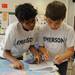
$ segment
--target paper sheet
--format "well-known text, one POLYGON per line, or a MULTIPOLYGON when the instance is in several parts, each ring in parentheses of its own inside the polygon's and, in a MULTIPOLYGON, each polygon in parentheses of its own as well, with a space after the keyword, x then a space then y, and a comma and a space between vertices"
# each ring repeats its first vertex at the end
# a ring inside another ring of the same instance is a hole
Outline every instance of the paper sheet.
POLYGON ((58 68, 52 63, 54 62, 48 62, 44 63, 44 62, 40 64, 29 64, 29 69, 33 71, 33 70, 38 71, 48 71, 53 72, 58 70, 58 68))

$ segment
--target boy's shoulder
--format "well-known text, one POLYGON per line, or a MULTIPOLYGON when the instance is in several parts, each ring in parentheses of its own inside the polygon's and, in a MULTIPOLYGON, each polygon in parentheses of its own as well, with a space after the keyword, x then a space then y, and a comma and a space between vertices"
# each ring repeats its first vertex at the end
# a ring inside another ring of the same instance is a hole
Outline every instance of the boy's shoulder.
POLYGON ((17 26, 18 22, 16 22, 9 24, 10 25, 6 28, 13 28, 17 26))
POLYGON ((68 23, 63 23, 63 25, 61 26, 63 26, 61 30, 63 32, 65 32, 65 34, 74 34, 74 30, 73 26, 66 24, 68 23))
POLYGON ((15 30, 17 28, 18 22, 15 22, 11 24, 10 23, 6 30, 6 32, 11 32, 15 30))
POLYGON ((62 23, 64 24, 63 27, 65 30, 73 30, 74 32, 74 28, 70 25, 66 23, 62 23))

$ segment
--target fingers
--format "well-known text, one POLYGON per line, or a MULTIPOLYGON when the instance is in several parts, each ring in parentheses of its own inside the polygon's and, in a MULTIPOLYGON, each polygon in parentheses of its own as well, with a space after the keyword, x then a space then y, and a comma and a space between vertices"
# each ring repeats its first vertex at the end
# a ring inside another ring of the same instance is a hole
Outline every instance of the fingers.
POLYGON ((10 68, 11 67, 15 69, 24 70, 24 68, 23 64, 10 64, 10 68))
POLYGON ((44 58, 46 62, 47 61, 49 60, 49 55, 48 54, 44 54, 44 58))
POLYGON ((45 60, 48 61, 49 60, 49 56, 45 56, 45 60))
POLYGON ((40 62, 40 58, 41 57, 37 56, 35 58, 36 63, 39 64, 40 62))
POLYGON ((24 69, 24 65, 22 63, 19 67, 19 69, 23 70, 24 69))
POLYGON ((43 54, 39 52, 39 54, 37 55, 35 55, 35 62, 38 64, 45 60, 46 61, 50 60, 49 59, 49 55, 50 54, 46 53, 43 54))
POLYGON ((63 62, 63 59, 61 55, 58 55, 54 58, 54 62, 57 64, 59 64, 63 62))

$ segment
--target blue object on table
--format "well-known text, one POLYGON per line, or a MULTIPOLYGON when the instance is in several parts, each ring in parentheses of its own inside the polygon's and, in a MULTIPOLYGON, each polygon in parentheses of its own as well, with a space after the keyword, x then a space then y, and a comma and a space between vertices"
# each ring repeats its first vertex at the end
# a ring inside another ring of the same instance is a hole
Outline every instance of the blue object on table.
POLYGON ((23 57, 23 61, 26 63, 32 64, 34 61, 34 55, 29 51, 25 53, 24 53, 23 57))
POLYGON ((10 62, 4 59, 0 59, 0 75, 60 75, 56 73, 58 72, 51 73, 46 71, 41 72, 43 71, 33 71, 29 70, 29 64, 28 64, 23 61, 22 62, 24 63, 24 67, 25 71, 23 71, 12 68, 9 66, 10 62))
MULTIPOLYGON (((6 60, 2 59, 0 59, 0 71, 10 71, 15 69, 11 67, 10 66, 10 62, 6 60)), ((28 71, 29 69, 29 65, 23 61, 22 61, 24 65, 24 69, 28 71)))

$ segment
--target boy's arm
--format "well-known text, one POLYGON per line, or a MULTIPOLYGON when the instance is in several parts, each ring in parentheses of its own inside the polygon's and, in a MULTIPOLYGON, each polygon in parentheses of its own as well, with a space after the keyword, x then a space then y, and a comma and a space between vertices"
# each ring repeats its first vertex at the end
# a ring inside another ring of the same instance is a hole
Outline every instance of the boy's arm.
POLYGON ((49 53, 47 49, 45 47, 41 46, 40 47, 39 49, 44 56, 46 61, 47 60, 49 59, 49 53))
POLYGON ((40 57, 38 52, 35 48, 34 46, 30 46, 30 48, 29 49, 34 56, 35 60, 37 60, 37 63, 41 62, 40 61, 40 57))
POLYGON ((74 52, 74 47, 69 47, 71 48, 68 48, 64 54, 60 55, 56 55, 55 57, 55 61, 59 63, 59 64, 63 62, 63 60, 69 59, 73 54, 74 52))
POLYGON ((43 54, 44 53, 48 52, 46 48, 42 46, 40 46, 40 50, 43 54))
POLYGON ((11 66, 17 69, 24 69, 24 67, 22 63, 21 64, 20 60, 16 59, 13 55, 12 57, 12 54, 10 50, 4 50, 4 53, 3 54, 6 59, 11 62, 13 66, 11 66))
POLYGON ((62 55, 63 57, 63 59, 67 59, 71 57, 74 53, 74 47, 69 47, 71 48, 68 48, 66 52, 62 55))
POLYGON ((33 54, 34 55, 38 54, 38 52, 35 48, 34 46, 30 46, 29 50, 30 50, 33 54))

